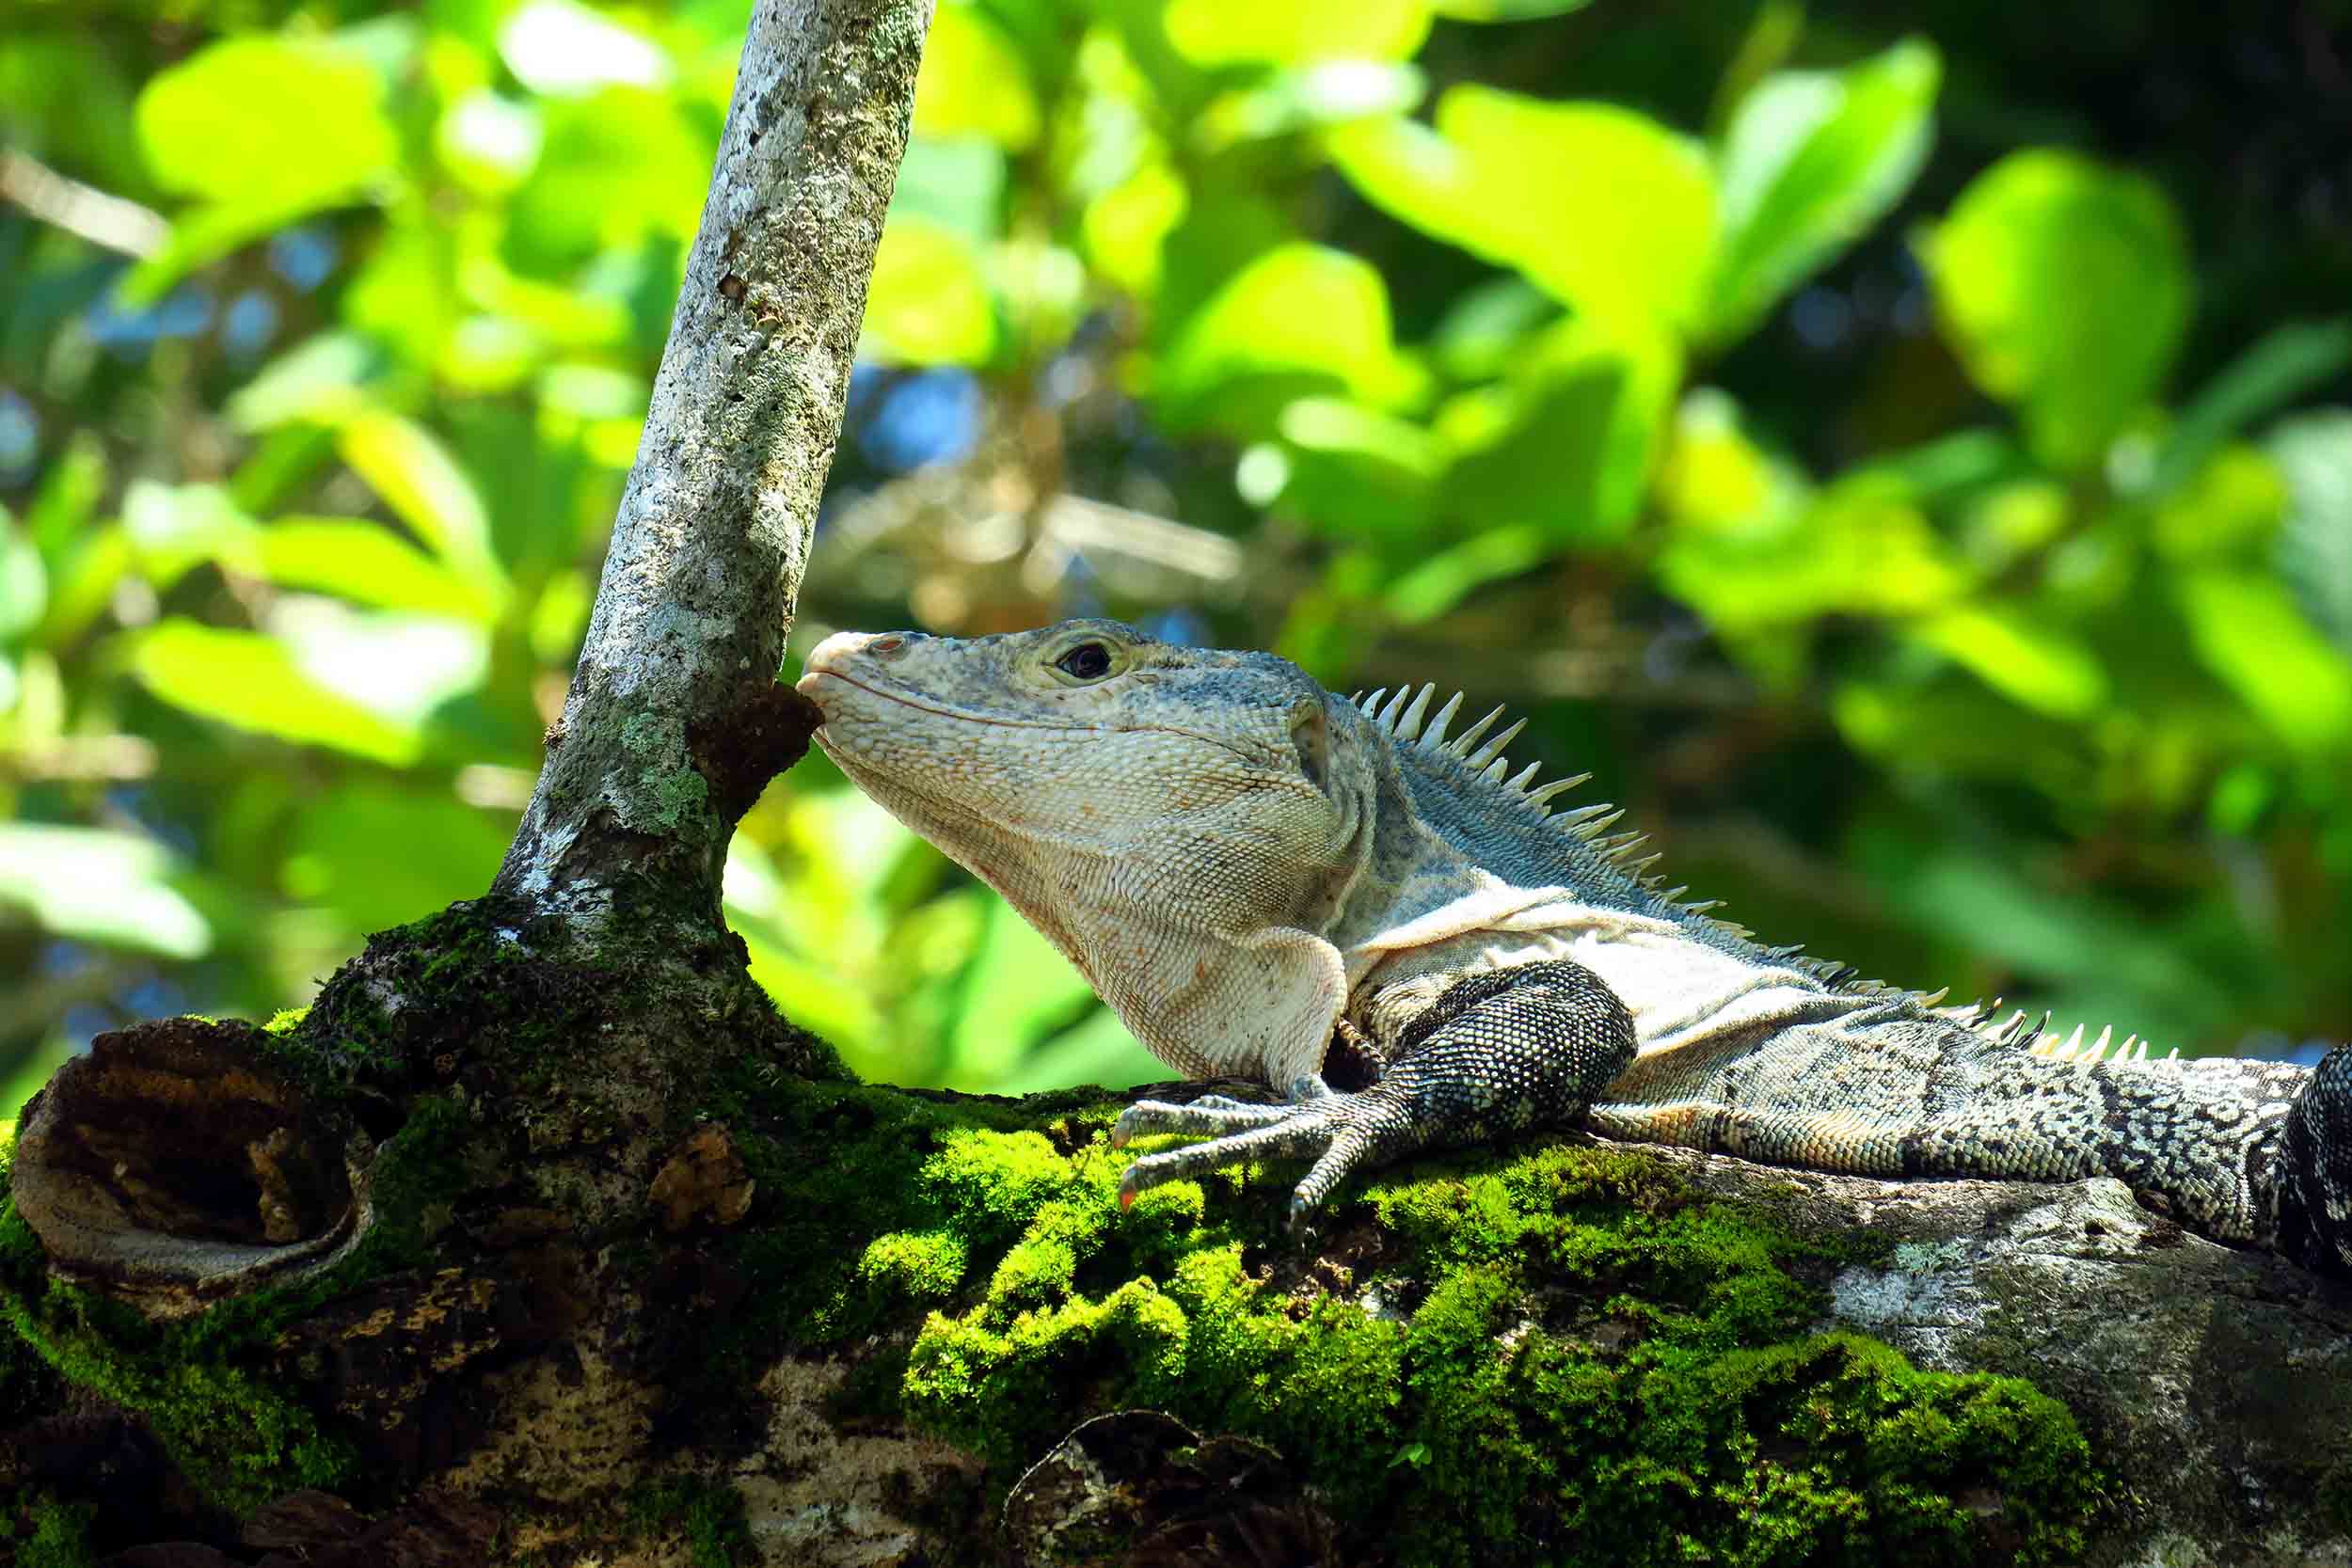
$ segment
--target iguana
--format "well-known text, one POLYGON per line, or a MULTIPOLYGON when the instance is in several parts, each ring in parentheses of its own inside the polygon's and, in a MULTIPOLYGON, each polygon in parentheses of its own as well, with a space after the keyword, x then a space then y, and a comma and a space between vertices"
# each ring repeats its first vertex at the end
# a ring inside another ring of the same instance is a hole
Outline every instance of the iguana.
POLYGON ((1558 1126, 1856 1176, 2068 1180, 2107 1174, 2207 1237, 2277 1252, 2324 1273, 2352 1274, 2352 1048, 2337 1048, 2315 1068, 2234 1059, 2151 1059, 2146 1045, 2058 1037, 2016 1015, 1873 981, 1792 947, 1768 945, 1660 882, 1610 806, 1547 809, 1577 778, 1539 785, 1502 758, 1520 723, 1490 735, 1498 711, 1454 735, 1458 696, 1433 711, 1431 686, 1343 701, 1279 657, 1161 643, 1117 621, 1080 620, 1027 633, 960 641, 908 632, 830 636, 810 654, 800 687, 823 711, 819 744, 860 788, 994 888, 1079 968, 1143 1045, 1186 1076, 1255 1078, 1288 1093, 1288 1103, 1138 1101, 1118 1119, 1114 1145, 1149 1133, 1207 1134, 1207 1141, 1137 1158, 1120 1195, 1261 1157, 1309 1161, 1291 1205, 1297 1223, 1350 1175, 1418 1149, 1558 1126))

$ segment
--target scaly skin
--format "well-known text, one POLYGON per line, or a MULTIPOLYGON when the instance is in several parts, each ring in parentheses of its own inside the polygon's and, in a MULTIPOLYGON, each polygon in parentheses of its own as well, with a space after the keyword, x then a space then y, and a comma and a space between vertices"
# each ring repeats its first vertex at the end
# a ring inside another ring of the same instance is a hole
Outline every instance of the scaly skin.
POLYGON ((1549 815, 1545 801, 1578 780, 1531 789, 1534 768, 1510 778, 1489 719, 1447 740, 1457 699, 1432 715, 1430 688, 1349 704, 1274 656, 1164 645, 1113 621, 1081 621, 1014 636, 959 641, 905 633, 831 637, 812 654, 801 687, 825 712, 818 743, 865 791, 1000 892, 1082 970, 1139 1040, 1187 1077, 1251 1076, 1287 1090, 1288 1104, 1138 1102, 1120 1118, 1113 1141, 1173 1132, 1208 1139, 1136 1161, 1121 1194, 1262 1156, 1309 1161, 1292 1209, 1302 1219, 1350 1175, 1427 1147, 1488 1141, 1536 1127, 1570 1127, 1852 1175, 2070 1180, 2109 1174, 2215 1240, 2274 1249, 2317 1271, 2352 1275, 2352 1047, 2318 1066, 2166 1059, 2057 1037, 1756 942, 1646 877, 1638 835, 1603 836, 1618 814, 1597 805, 1549 815), (1370 1054, 1376 1079, 1354 1093, 1328 1088, 1321 1068, 1339 1037, 1370 1054))

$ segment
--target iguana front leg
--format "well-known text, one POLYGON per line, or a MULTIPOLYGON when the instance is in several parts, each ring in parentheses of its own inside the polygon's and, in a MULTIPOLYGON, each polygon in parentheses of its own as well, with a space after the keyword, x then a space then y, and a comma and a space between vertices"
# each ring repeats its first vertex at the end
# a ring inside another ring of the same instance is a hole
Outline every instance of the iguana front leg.
POLYGON ((1112 1131, 1114 1148, 1151 1133, 1211 1134, 1206 1143, 1142 1157, 1130 1166, 1120 1187, 1122 1207, 1147 1187, 1256 1159, 1291 1157, 1313 1162, 1290 1204, 1295 1227, 1345 1178, 1425 1148, 1478 1143, 1534 1127, 1572 1125, 1636 1054, 1633 1022, 1620 1000, 1594 972, 1575 962, 1559 960, 1478 973, 1456 981, 1400 1033, 1378 1081, 1359 1092, 1335 1093, 1311 1075, 1291 1084, 1289 1105, 1254 1105, 1214 1095, 1187 1106, 1146 1100, 1127 1108, 1112 1131))

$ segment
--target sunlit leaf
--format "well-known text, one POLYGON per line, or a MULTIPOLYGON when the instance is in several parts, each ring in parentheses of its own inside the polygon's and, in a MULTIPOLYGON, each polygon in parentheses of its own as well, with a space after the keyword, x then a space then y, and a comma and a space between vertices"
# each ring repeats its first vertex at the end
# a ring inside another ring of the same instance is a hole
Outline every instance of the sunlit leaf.
POLYGON ((205 916, 167 880, 173 863, 166 849, 145 837, 104 830, 16 822, 0 824, 0 923, 12 910, 27 915, 40 930, 55 936, 180 959, 199 958, 212 947, 212 932, 205 916))
POLYGON ((135 117, 142 148, 158 182, 180 193, 224 201, 244 200, 263 170, 272 203, 294 211, 323 206, 351 195, 392 165, 399 150, 394 129, 382 109, 382 79, 363 56, 349 48, 322 40, 256 34, 214 43, 153 76, 141 94, 135 117))
POLYGON ((962 235, 912 212, 894 216, 884 228, 868 293, 864 330, 868 356, 890 362, 922 365, 981 365, 993 355, 997 340, 996 311, 975 248, 962 235))
POLYGON ((1377 271, 1355 257, 1321 246, 1295 243, 1267 252, 1240 271, 1189 320, 1161 367, 1154 388, 1178 423, 1212 417, 1205 404, 1216 394, 1216 418, 1228 428, 1245 427, 1255 416, 1236 411, 1232 384, 1251 377, 1277 381, 1263 400, 1276 412, 1293 397, 1338 389, 1376 407, 1391 404, 1413 384, 1393 347, 1387 289, 1377 271))
POLYGON ((978 136, 1016 152, 1034 144, 1041 130, 1041 115, 1022 55, 989 15, 970 0, 946 0, 936 8, 916 85, 913 124, 917 134, 936 137, 978 136))
POLYGON ((1475 286, 1456 297, 1432 333, 1428 347, 1440 370, 1461 382, 1490 379, 1509 370, 1522 354, 1529 336, 1559 316, 1559 304, 1517 276, 1501 277, 1475 286))
POLYGON ((188 712, 296 744, 318 745, 393 766, 409 766, 420 753, 416 730, 389 722, 367 707, 324 686, 300 669, 290 647, 263 634, 206 626, 184 620, 167 620, 138 635, 131 646, 130 669, 154 695, 188 712))
POLYGON ((673 94, 629 85, 610 85, 585 97, 549 99, 543 103, 544 141, 537 164, 511 198, 506 245, 513 262, 526 271, 552 273, 609 248, 636 245, 651 233, 688 239, 695 232, 712 166, 715 128, 691 121, 673 94))
POLYGON ((1549 328, 1519 356, 1516 384, 1499 405, 1512 409, 1508 422, 1464 450, 1445 480, 1444 496, 1449 511, 1478 528, 1530 523, 1559 543, 1596 544, 1622 538, 1634 523, 1657 455, 1667 408, 1680 376, 1681 359, 1674 340, 1659 327, 1626 319, 1577 317, 1549 328))
POLYGON ((1657 483, 1658 500, 1669 517, 1679 527, 1740 531, 1786 517, 1810 494, 1810 486, 1795 466, 1764 451, 1741 429, 1736 405, 1721 391, 1702 387, 1686 397, 1675 419, 1671 445, 1657 483))
POLYGON ((1159 279, 1161 250, 1168 236, 1184 218, 1188 191, 1179 174, 1166 162, 1154 160, 1140 164, 1129 178, 1103 192, 1087 205, 1081 223, 1086 250, 1096 271, 1110 280, 1139 294, 1155 292, 1159 279))
POLYGON ((1039 1041, 1073 1022, 1092 1005, 1095 995, 1086 977, 1003 900, 989 901, 983 938, 973 961, 950 1050, 959 1070, 977 1082, 997 1082, 1039 1041))
POLYGON ((2288 744, 2307 751, 2337 746, 2352 736, 2352 659, 2330 644, 2303 614, 2285 587, 2273 577, 2258 571, 2212 568, 2184 574, 2175 580, 2176 595, 2200 658, 2288 744))
POLYGON ((2271 434, 2265 448, 2283 476, 2289 491, 2289 502, 2280 539, 2280 566, 2312 621, 2348 656, 2352 656, 2352 410, 2328 409, 2284 421, 2271 434))
POLYGON ((654 41, 575 0, 530 0, 510 14, 499 31, 499 52, 516 77, 535 92, 557 97, 585 93, 612 84, 652 88, 665 85, 670 75, 670 58, 654 41))
POLYGON ((944 143, 917 136, 911 139, 893 193, 888 221, 894 224, 910 215, 930 220, 977 244, 993 239, 1002 230, 1001 213, 1006 179, 1006 157, 1001 148, 971 137, 944 143))
POLYGON ((282 586, 335 594, 359 605, 485 622, 496 619, 500 601, 471 579, 450 569, 377 524, 359 519, 299 516, 275 522, 259 535, 259 569, 268 579, 282 586))
POLYGON ((1947 604, 1965 589, 1967 578, 1925 517, 1890 485, 1850 482, 1831 488, 1792 518, 1740 531, 1677 530, 1654 563, 1663 587, 1706 615, 1717 628, 1735 635, 1838 612, 1888 616, 1911 615, 1947 604))
POLYGON ((1439 444, 1419 426, 1341 398, 1300 398, 1284 408, 1278 422, 1289 461, 1280 498, 1287 512, 1341 536, 1404 542, 1417 538, 1428 520, 1435 488, 1447 458, 1439 444))
POLYGON ((1514 23, 1538 20, 1581 9, 1591 0, 1434 0, 1433 8, 1438 14, 1454 20, 1475 23, 1514 23))
POLYGON ((426 546, 455 569, 487 589, 503 584, 503 574, 493 554, 487 512, 473 483, 437 437, 413 420, 387 412, 371 412, 348 422, 337 435, 340 453, 426 546))
POLYGON ((411 365, 431 366, 456 325, 462 308, 455 283, 460 256, 456 237, 446 223, 429 213, 412 208, 389 224, 374 250, 343 294, 343 317, 349 325, 391 347, 411 365))
POLYGON ((2255 447, 2233 444, 2212 453, 2188 482, 2165 493, 2154 508, 2150 532, 2159 548, 2175 559, 2208 558, 2233 553, 2247 554, 2274 536, 2288 502, 2287 487, 2278 466, 2255 447))
POLYGON ((2097 461, 2113 436, 2159 391, 2190 318, 2192 288, 2185 241, 2172 205, 2160 189, 2140 175, 2108 169, 2074 153, 2042 150, 2010 154, 1971 184, 1921 246, 1947 333, 1973 379, 1989 394, 2016 405, 2031 446, 2046 462, 2074 469, 2097 461))
POLYGON ((1941 61, 1931 44, 1909 40, 1842 72, 1791 71, 1768 77, 1743 99, 1725 137, 1719 166, 1722 230, 1705 325, 1708 337, 1724 342, 1740 336, 1780 297, 1883 216, 1915 179, 1929 147, 1941 61))
POLYGON ((1114 1090, 1166 1080, 1171 1069, 1148 1052, 1107 1007, 1096 1007, 1073 1027, 1054 1037, 1006 1069, 1001 1078, 988 1081, 993 1092, 1016 1095, 1066 1089, 1078 1085, 1094 1085, 1114 1090))
POLYGON ((1406 114, 1419 103, 1425 89, 1423 74, 1411 65, 1369 60, 1333 60, 1279 72, 1263 85, 1226 95, 1209 106, 1196 124, 1194 140, 1211 149, 1374 117, 1406 114))
POLYGON ((502 195, 530 175, 544 143, 543 126, 535 105, 504 97, 485 87, 472 90, 448 105, 436 125, 435 150, 443 167, 475 192, 485 195, 502 195))
POLYGON ((355 333, 333 331, 314 335, 271 362, 228 400, 228 413, 246 431, 265 431, 303 419, 323 423, 340 422, 369 405, 368 385, 381 372, 386 356, 381 350, 355 333))
POLYGON ((2096 657, 2080 639, 2061 629, 2034 622, 2026 612, 2010 605, 1959 606, 1915 623, 1909 635, 1979 675, 1986 684, 2025 705, 2059 719, 2083 719, 2097 710, 2107 698, 2107 679, 2096 657))
POLYGON ((1398 576, 1382 596, 1391 617, 1402 626, 1418 626, 1438 618, 1485 584, 1527 571, 1556 553, 1559 544, 1549 531, 1534 525, 1519 524, 1493 528, 1431 556, 1398 576))
POLYGON ((1418 51, 1431 23, 1427 0, 1289 0, 1274 5, 1259 0, 1170 0, 1165 14, 1167 35, 1179 51, 1198 65, 1214 66, 1263 61, 1287 65, 1325 59, 1406 60, 1418 51))
POLYGON ((1637 112, 1606 103, 1545 102, 1473 85, 1452 87, 1439 102, 1435 132, 1401 119, 1371 120, 1335 130, 1328 139, 1335 163, 1370 200, 1425 231, 1525 273, 1530 279, 1580 310, 1645 325, 1684 325, 1696 309, 1716 230, 1715 193, 1703 149, 1637 112))
POLYGON ((252 569, 258 525, 238 507, 223 486, 210 483, 169 485, 139 479, 129 485, 123 500, 123 526, 145 577, 157 587, 167 587, 199 563, 218 562, 238 570, 252 569))

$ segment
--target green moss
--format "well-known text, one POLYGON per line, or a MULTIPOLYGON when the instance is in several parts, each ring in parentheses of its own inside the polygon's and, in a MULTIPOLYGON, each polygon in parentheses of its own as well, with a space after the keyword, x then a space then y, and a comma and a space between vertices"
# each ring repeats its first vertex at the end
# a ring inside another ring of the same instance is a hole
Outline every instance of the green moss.
POLYGON ((1634 1563, 2056 1562, 2075 1556, 2102 1493, 2067 1410, 2019 1381, 1922 1371, 1875 1341, 1809 1332, 1824 1306, 1817 1281, 1869 1243, 1804 1240, 1765 1212, 1706 1198, 1641 1153, 1558 1145, 1462 1164, 1422 1164, 1359 1197, 1399 1243, 1352 1277, 1335 1259, 1314 1269, 1277 1230, 1290 1172, 1159 1187, 1120 1214, 1103 1105, 1037 1122, 976 1101, 943 1105, 891 1092, 798 1085, 733 1105, 739 1126, 760 1124, 761 1230, 741 1243, 753 1300, 783 1292, 746 1349, 771 1355, 777 1341, 858 1343, 897 1324, 907 1349, 854 1381, 863 1405, 890 1401, 917 1425, 987 1457, 1000 1486, 1087 1415, 1136 1404, 1268 1442, 1302 1467, 1355 1537, 1408 1564, 1534 1564, 1576 1556, 1634 1563))
POLYGON ((24 1500, 22 1516, 25 1525, 21 1538, 10 1539, 16 1526, 0 1513, 0 1559, 17 1564, 19 1568, 88 1568, 94 1559, 87 1539, 97 1512, 92 1504, 60 1502, 43 1492, 24 1500))
POLYGON ((683 1533, 696 1568, 727 1568, 757 1560, 739 1494, 721 1481, 702 1478, 674 1477, 641 1483, 627 1495, 625 1512, 635 1533, 683 1533))
POLYGON ((358 1246, 331 1269, 282 1287, 235 1297, 191 1317, 159 1324, 103 1296, 48 1277, 40 1244, 11 1203, 0 1198, 0 1312, 13 1330, 12 1346, 35 1351, 49 1376, 87 1388, 142 1418, 171 1457, 205 1498, 236 1513, 300 1486, 333 1487, 353 1478, 355 1450, 348 1439, 324 1425, 270 1364, 270 1346, 283 1330, 315 1312, 320 1305, 386 1273, 422 1262, 451 1197, 463 1187, 467 1174, 455 1155, 466 1113, 448 1098, 427 1097, 379 1151, 371 1183, 378 1221, 358 1246))

